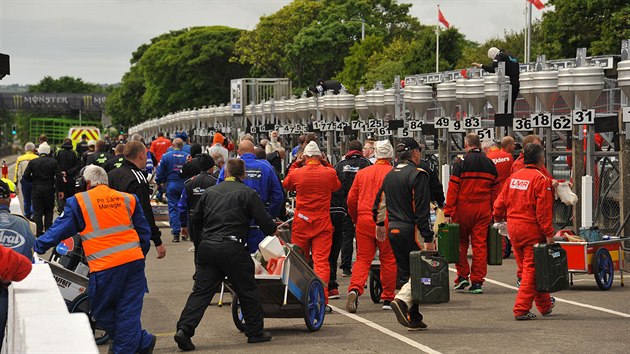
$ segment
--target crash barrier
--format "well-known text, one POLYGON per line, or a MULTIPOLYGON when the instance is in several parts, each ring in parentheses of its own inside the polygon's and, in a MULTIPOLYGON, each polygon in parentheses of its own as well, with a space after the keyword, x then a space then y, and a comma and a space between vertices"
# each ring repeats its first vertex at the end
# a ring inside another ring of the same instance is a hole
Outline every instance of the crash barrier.
POLYGON ((50 268, 48 264, 34 264, 31 272, 27 278, 20 282, 14 283, 9 287, 9 309, 5 340, 2 347, 2 354, 9 353, 99 353, 88 318, 85 313, 69 313, 50 268))

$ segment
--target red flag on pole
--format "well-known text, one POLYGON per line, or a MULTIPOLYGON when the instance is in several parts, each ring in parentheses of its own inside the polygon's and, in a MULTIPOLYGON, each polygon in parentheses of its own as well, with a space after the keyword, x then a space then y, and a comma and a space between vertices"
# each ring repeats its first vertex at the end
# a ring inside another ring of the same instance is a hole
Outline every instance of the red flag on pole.
MULTIPOLYGON (((444 16, 439 8, 438 9, 438 21, 442 23, 447 29, 450 28, 450 24, 449 23, 444 16)), ((536 0, 534 1, 538 1, 540 0, 536 0)))
POLYGON ((545 6, 545 4, 540 0, 526 0, 529 2, 533 4, 538 10, 542 10, 545 6))

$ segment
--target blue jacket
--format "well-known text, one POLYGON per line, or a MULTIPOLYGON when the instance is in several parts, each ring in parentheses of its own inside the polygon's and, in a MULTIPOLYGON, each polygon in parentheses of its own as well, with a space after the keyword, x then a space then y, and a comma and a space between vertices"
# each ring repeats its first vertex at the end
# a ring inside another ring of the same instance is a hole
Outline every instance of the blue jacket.
MULTIPOLYGON (((254 154, 250 153, 241 155, 241 159, 245 162, 246 174, 247 175, 243 182, 248 186, 256 190, 262 200, 268 208, 269 214, 275 218, 279 215, 284 199, 284 195, 282 187, 275 171, 271 165, 267 161, 257 160, 254 154)), ((224 180, 224 169, 222 169, 219 175, 218 184, 224 180)))
POLYGON ((9 206, 0 206, 0 244, 6 248, 9 248, 25 256, 32 261, 33 257, 33 247, 35 242, 35 238, 31 231, 29 223, 24 217, 10 214, 9 206))
POLYGON ((157 171, 156 180, 157 183, 170 182, 178 182, 183 183, 183 180, 180 176, 180 172, 187 159, 191 155, 182 150, 171 150, 162 155, 160 162, 157 167, 157 171))
MULTIPOLYGON (((45 253, 49 248, 57 246, 61 241, 84 230, 86 226, 83 215, 75 196, 67 198, 65 209, 61 216, 57 218, 49 230, 37 239, 34 246, 34 250, 40 254, 45 253)), ((132 216, 132 220, 134 228, 138 234, 142 250, 145 255, 149 250, 150 246, 151 230, 138 200, 134 194, 136 201, 136 206, 132 216)))
MULTIPOLYGON (((186 143, 185 143, 182 148, 181 150, 189 154, 190 154, 190 147, 192 146, 186 143)), ((175 149, 172 146, 167 149, 167 152, 173 151, 175 149)))

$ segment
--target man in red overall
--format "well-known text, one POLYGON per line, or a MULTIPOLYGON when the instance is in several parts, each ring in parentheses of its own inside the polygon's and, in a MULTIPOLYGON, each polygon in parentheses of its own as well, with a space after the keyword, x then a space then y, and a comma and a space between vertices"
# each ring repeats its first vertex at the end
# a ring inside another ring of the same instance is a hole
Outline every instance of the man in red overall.
POLYGON ((493 214, 496 220, 508 220, 507 228, 513 244, 517 263, 523 270, 523 277, 516 299, 513 311, 516 320, 528 320, 537 317, 530 311, 534 300, 540 313, 544 316, 549 316, 556 301, 548 293, 536 292, 536 286, 533 247, 534 244, 546 242, 553 243, 554 229, 552 223, 552 213, 549 212, 553 205, 552 180, 541 171, 544 164, 544 151, 541 145, 530 143, 524 147, 524 160, 526 167, 510 176, 495 203, 493 214))
POLYGON ((304 159, 303 166, 292 170, 283 181, 282 186, 289 191, 296 191, 296 205, 292 231, 292 242, 303 250, 306 255, 312 253, 315 273, 326 283, 324 288, 326 300, 328 302, 328 283, 330 276, 330 265, 328 259, 331 250, 333 229, 329 212, 332 193, 340 189, 341 185, 334 168, 326 161, 327 167, 322 164, 322 154, 315 142, 311 141, 305 148, 303 153, 304 159))
MULTIPOLYGON (((522 150, 520 155, 514 162, 511 169, 511 175, 518 171, 523 170, 526 166, 524 159, 524 155, 522 150)), ((530 134, 523 139, 523 147, 531 143, 536 144, 542 146, 542 141, 538 135, 530 134)), ((552 181, 553 188, 555 188, 557 184, 557 181, 555 181, 543 163, 540 170, 543 174, 552 181)), ((517 264, 517 287, 520 287, 522 276, 522 269, 518 262, 517 264)), ((553 213, 553 205, 549 208, 549 213, 553 213)))
POLYGON ((459 223, 460 237, 459 250, 460 254, 459 261, 456 265, 458 277, 455 281, 454 289, 463 290, 473 282, 468 292, 476 294, 483 293, 482 287, 487 271, 487 235, 492 216, 492 204, 499 192, 498 185, 498 174, 494 163, 481 152, 479 135, 472 133, 465 136, 465 148, 467 152, 463 159, 456 162, 453 167, 453 171, 449 181, 446 206, 444 211, 445 217, 450 218, 455 222, 459 223), (468 265, 467 255, 470 242, 472 245, 472 267, 468 265), (468 278, 470 274, 470 282, 468 278))
POLYGON ((366 167, 357 173, 349 192, 347 201, 348 211, 353 222, 356 226, 356 262, 351 276, 346 307, 347 311, 351 313, 356 313, 358 305, 358 297, 362 295, 372 261, 378 248, 381 267, 380 275, 383 291, 381 298, 383 299, 383 309, 392 309, 390 304, 395 295, 397 269, 396 260, 387 236, 382 240, 377 240, 375 233, 376 224, 373 219, 372 212, 374 197, 378 192, 386 175, 392 170, 391 160, 393 156, 393 147, 388 140, 376 141, 375 150, 376 161, 374 165, 366 167))

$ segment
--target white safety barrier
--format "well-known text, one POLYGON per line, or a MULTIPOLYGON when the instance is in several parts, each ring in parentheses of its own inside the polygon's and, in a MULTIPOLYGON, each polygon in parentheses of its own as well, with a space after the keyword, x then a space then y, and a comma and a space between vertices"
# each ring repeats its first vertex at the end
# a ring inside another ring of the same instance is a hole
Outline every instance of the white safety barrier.
POLYGON ((443 164, 441 170, 442 183, 444 194, 446 197, 448 190, 448 184, 450 177, 450 166, 447 164, 443 164))
POLYGON ((588 175, 582 176, 582 187, 581 191, 582 195, 581 215, 582 221, 581 227, 588 228, 593 226, 593 177, 588 175))
POLYGON ((45 264, 34 264, 31 272, 28 277, 21 282, 13 283, 9 288, 9 310, 5 340, 2 349, 2 354, 9 353, 99 353, 88 318, 84 313, 69 313, 49 266, 45 264))

